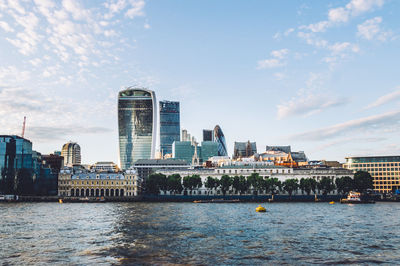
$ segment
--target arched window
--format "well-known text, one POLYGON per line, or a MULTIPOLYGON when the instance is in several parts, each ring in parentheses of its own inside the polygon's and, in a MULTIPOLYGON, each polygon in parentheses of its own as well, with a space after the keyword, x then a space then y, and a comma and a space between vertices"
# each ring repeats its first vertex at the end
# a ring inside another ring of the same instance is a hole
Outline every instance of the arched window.
POLYGON ((86 195, 84 194, 85 192, 83 188, 82 188, 80 192, 80 195, 82 196, 86 195))
POLYGON ((75 193, 76 191, 75 196, 77 196, 78 198, 79 194, 79 189, 76 189, 75 193))
POLYGON ((106 189, 105 193, 105 197, 106 195, 108 198, 109 194, 109 189, 106 189))
POLYGON ((91 189, 91 195, 92 197, 95 196, 95 193, 94 189, 91 189))
POLYGON ((122 188, 120 191, 120 196, 123 197, 124 195, 124 190, 122 188))
POLYGON ((96 197, 100 196, 99 195, 99 189, 96 189, 96 197))
POLYGON ((119 189, 115 189, 115 196, 119 196, 119 189))
POLYGON ((114 196, 114 189, 110 189, 110 196, 114 196))
POLYGON ((90 196, 89 191, 89 189, 86 189, 86 195, 87 197, 90 196))
POLYGON ((104 189, 101 189, 101 196, 104 196, 104 189))
POLYGON ((71 189, 71 196, 74 196, 75 192, 74 194, 74 189, 71 189))

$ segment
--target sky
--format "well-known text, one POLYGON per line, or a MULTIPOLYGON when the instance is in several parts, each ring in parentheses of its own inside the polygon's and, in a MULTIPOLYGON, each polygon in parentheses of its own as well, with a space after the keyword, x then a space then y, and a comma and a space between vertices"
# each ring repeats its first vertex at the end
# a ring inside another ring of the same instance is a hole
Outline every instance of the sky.
POLYGON ((310 160, 337 160, 344 163, 345 156, 396 155, 400 153, 399 131, 400 127, 400 18, 400 2, 393 0, 299 1, 249 1, 121 0, 103 1, 0 0, 0 134, 21 134, 23 118, 27 117, 25 136, 33 142, 33 148, 43 154, 51 153, 70 140, 78 143, 81 147, 83 164, 101 161, 118 161, 117 92, 129 86, 145 87, 155 91, 158 100, 175 100, 181 103, 181 128, 186 129, 200 141, 202 137, 202 129, 213 129, 218 123, 225 134, 230 156, 235 141, 256 141, 259 154, 265 150, 265 145, 291 145, 293 151, 304 151, 310 160))

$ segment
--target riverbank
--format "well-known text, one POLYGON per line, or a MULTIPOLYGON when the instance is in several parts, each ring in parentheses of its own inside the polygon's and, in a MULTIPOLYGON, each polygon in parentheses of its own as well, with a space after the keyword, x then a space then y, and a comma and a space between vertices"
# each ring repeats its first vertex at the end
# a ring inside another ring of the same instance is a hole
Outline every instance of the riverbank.
MULTIPOLYGON (((240 202, 310 202, 329 202, 333 201, 338 202, 344 197, 341 195, 291 195, 293 196, 285 195, 225 195, 227 196, 219 195, 217 196, 201 195, 143 195, 142 196, 126 197, 72 197, 46 196, 19 196, 17 200, 11 202, 58 202, 61 198, 63 202, 67 203, 102 202, 99 200, 104 198, 104 202, 188 202, 210 200, 237 200, 240 202)), ((397 200, 383 199, 377 197, 373 200, 380 201, 395 201, 397 200)))

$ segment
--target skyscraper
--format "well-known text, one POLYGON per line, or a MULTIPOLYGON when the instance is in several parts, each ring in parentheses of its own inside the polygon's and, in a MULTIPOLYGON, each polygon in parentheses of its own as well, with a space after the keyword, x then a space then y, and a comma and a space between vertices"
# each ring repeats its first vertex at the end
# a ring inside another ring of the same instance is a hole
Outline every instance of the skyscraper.
POLYGON ((213 132, 214 131, 210 130, 203 129, 203 141, 213 141, 213 132))
POLYGON ((72 166, 75 164, 81 164, 81 151, 80 146, 76 143, 71 141, 63 145, 61 153, 61 155, 64 159, 64 166, 72 166))
POLYGON ((180 111, 179 102, 165 101, 159 101, 160 119, 160 151, 162 155, 168 154, 172 154, 172 145, 174 141, 180 141, 180 111))
POLYGON ((214 141, 218 143, 218 155, 221 156, 228 156, 226 141, 223 133, 219 125, 216 125, 214 129, 214 141))
POLYGON ((134 88, 130 87, 125 90, 119 92, 118 103, 118 115, 119 137, 119 159, 122 170, 128 169, 137 159, 149 159, 154 158, 155 154, 157 120, 156 107, 156 97, 154 91, 141 88, 134 88))

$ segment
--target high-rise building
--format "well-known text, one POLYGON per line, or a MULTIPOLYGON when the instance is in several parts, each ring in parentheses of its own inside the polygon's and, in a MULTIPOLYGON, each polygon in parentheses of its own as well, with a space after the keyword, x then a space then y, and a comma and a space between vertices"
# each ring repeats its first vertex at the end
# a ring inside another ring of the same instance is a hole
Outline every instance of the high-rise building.
POLYGON ((177 141, 173 143, 173 149, 172 147, 173 153, 173 158, 183 160, 190 164, 192 161, 192 159, 194 154, 195 148, 190 141, 177 141))
POLYGON ((223 133, 219 125, 216 125, 214 129, 214 141, 218 143, 218 155, 221 156, 228 156, 226 141, 223 133))
POLYGON ((387 193, 400 188, 400 176, 399 172, 400 164, 400 156, 369 156, 365 157, 347 157, 343 167, 355 171, 364 171, 369 172, 373 179, 374 190, 378 191, 382 193, 387 193))
POLYGON ((119 92, 118 103, 119 146, 119 159, 121 167, 124 170, 128 169, 137 159, 150 159, 155 157, 157 121, 156 106, 156 97, 154 91, 140 88, 133 88, 131 87, 119 92))
POLYGON ((210 130, 203 129, 203 141, 213 141, 213 132, 214 131, 210 130))
POLYGON ((63 145, 61 153, 61 155, 64 159, 64 166, 72 166, 77 164, 81 164, 81 151, 80 146, 76 143, 71 141, 63 145))
POLYGON ((163 101, 159 101, 160 119, 160 148, 161 156, 172 153, 172 145, 174 141, 180 141, 180 109, 179 102, 163 101))
POLYGON ((216 156, 218 156, 218 143, 217 143, 213 141, 203 141, 201 144, 201 160, 202 162, 206 162, 209 158, 216 156))
POLYGON ((183 129, 182 132, 182 137, 181 141, 190 141, 188 137, 188 133, 186 129, 183 129))
POLYGON ((249 142, 235 142, 234 145, 234 155, 232 159, 249 157, 257 153, 256 142, 252 142, 248 141, 249 142))

